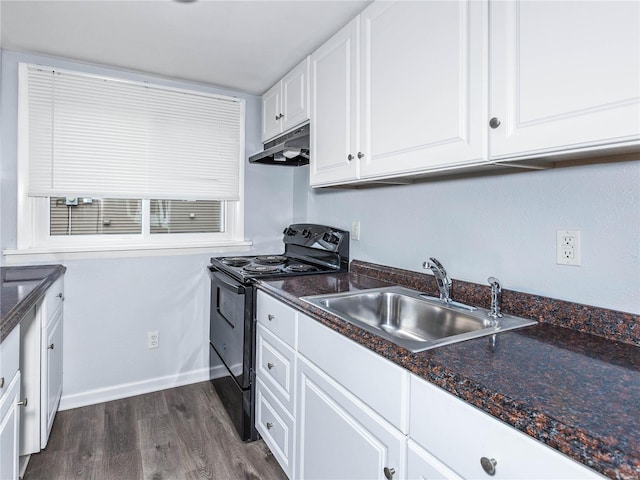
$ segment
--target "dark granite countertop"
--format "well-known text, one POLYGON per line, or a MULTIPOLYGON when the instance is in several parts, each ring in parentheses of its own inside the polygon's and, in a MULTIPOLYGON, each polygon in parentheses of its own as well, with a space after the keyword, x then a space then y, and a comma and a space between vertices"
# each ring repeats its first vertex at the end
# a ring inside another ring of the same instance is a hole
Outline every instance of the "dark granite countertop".
POLYGON ((351 291, 388 285, 384 280, 357 274, 352 264, 351 274, 343 274, 293 277, 257 283, 259 288, 329 327, 540 441, 611 478, 638 479, 640 475, 640 350, 637 345, 620 342, 542 321, 538 325, 499 334, 494 346, 487 337, 471 340, 415 354, 343 321, 299 299, 303 296, 351 291))
POLYGON ((55 281, 61 275, 66 271, 66 267, 59 265, 43 265, 39 266, 23 266, 1 267, 0 272, 2 283, 0 289, 0 343, 4 340, 30 309, 42 298, 46 291, 55 281))

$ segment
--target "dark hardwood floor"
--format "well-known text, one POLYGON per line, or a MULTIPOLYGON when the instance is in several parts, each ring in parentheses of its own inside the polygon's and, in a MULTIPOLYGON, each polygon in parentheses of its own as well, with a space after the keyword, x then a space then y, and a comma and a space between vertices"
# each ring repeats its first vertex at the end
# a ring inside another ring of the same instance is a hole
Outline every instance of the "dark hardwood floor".
POLYGON ((262 440, 246 444, 241 442, 210 382, 205 382, 57 413, 46 450, 32 456, 23 480, 61 480, 82 479, 111 480, 164 479, 275 480, 287 478, 262 440))

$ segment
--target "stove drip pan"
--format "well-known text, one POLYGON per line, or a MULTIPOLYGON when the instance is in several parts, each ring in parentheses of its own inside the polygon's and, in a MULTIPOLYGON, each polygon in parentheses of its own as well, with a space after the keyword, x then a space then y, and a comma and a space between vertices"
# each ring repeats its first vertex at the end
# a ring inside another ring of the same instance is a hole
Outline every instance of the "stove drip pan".
POLYGON ((284 269, 284 271, 292 273, 296 273, 315 272, 320 270, 316 267, 311 265, 294 263, 296 264, 291 264, 287 265, 284 269))
POLYGON ((244 266, 242 270, 249 273, 275 273, 281 270, 277 265, 248 265, 244 266))
POLYGON ((226 257, 222 259, 221 258, 221 263, 234 267, 239 267, 247 265, 250 263, 250 259, 246 257, 226 257))
POLYGON ((255 257, 254 262, 263 265, 280 265, 286 263, 287 259, 285 256, 275 255, 268 255, 264 256, 259 256, 255 257))

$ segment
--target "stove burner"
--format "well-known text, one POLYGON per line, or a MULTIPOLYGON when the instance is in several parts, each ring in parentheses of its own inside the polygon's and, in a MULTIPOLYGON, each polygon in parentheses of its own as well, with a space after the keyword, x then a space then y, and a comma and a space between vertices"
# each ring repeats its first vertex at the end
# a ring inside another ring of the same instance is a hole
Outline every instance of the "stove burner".
POLYGON ((279 267, 274 265, 248 265, 244 266, 242 270, 249 273, 274 273, 279 271, 279 267))
POLYGON ((255 263, 263 265, 279 265, 284 263, 288 260, 286 257, 278 255, 269 255, 265 256, 259 256, 255 258, 255 263))
POLYGON ((311 272, 318 271, 320 270, 316 267, 310 265, 302 264, 290 264, 283 269, 287 272, 297 273, 300 272, 311 272))
POLYGON ((250 260, 245 257, 226 257, 222 259, 221 258, 221 263, 234 267, 239 267, 244 266, 250 263, 250 260))

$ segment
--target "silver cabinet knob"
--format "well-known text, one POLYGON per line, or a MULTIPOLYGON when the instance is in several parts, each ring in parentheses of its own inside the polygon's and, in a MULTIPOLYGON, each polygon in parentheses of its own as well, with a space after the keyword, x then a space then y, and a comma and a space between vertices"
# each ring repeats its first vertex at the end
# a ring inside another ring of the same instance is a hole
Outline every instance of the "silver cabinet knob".
POLYGON ((54 343, 53 343, 49 345, 48 344, 47 348, 53 350, 54 348, 54 343))
POLYGON ((499 127, 501 123, 499 119, 496 117, 494 117, 490 119, 489 126, 493 129, 495 129, 499 127))
POLYGON ((387 480, 392 480, 393 476, 396 472, 394 468, 392 468, 384 467, 383 471, 385 476, 387 480))
POLYGON ((56 296, 61 299, 63 299, 63 293, 61 292, 56 295, 56 296))
POLYGON ((267 317, 269 321, 271 321, 275 319, 275 315, 271 314, 268 314, 267 317))
POLYGON ((496 470, 495 468, 497 464, 496 460, 492 458, 482 457, 480 460, 481 465, 483 469, 487 474, 492 476, 496 474, 496 470))
POLYGON ((271 422, 267 422, 266 425, 267 429, 271 430, 269 429, 273 428, 273 424, 271 422))
POLYGON ((3 388, 5 384, 5 377, 0 377, 0 388, 3 388))
POLYGON ((285 116, 281 113, 275 116, 275 120, 278 120, 284 117, 285 116))
POLYGON ((28 398, 25 397, 24 400, 18 402, 17 405, 20 406, 27 406, 28 402, 28 398))
POLYGON ((353 155, 349 154, 347 157, 348 161, 352 161, 355 157, 353 155))
POLYGON ((361 152, 358 152, 357 155, 358 159, 362 159, 364 156, 365 155, 361 152))
POLYGON ((267 362, 267 367, 269 370, 273 369, 275 365, 273 363, 269 362, 268 364, 267 362))

